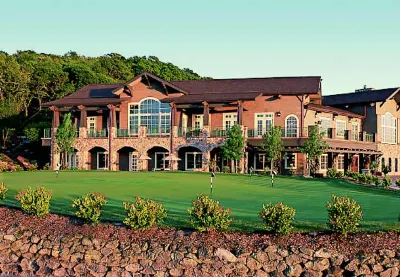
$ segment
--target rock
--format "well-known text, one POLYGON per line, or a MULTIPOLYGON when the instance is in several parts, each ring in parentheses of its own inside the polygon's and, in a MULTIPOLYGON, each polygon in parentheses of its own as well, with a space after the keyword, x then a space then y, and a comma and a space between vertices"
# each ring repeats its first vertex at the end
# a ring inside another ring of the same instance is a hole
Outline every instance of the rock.
POLYGON ((314 253, 314 257, 319 258, 331 258, 331 255, 327 249, 322 248, 320 249, 314 253))
POLYGON ((399 269, 396 267, 392 267, 394 268, 390 268, 380 273, 380 276, 383 277, 397 277, 399 274, 399 269))
POLYGON ((380 256, 384 256, 390 258, 394 258, 396 254, 395 251, 390 250, 386 249, 382 250, 380 250, 379 253, 380 256))
POLYGON ((372 266, 372 270, 374 273, 378 273, 383 271, 384 269, 380 264, 376 264, 372 266))
POLYGON ((21 260, 20 264, 22 271, 30 271, 32 269, 31 262, 27 259, 25 258, 21 260))
POLYGON ((269 257, 268 256, 265 252, 261 251, 259 251, 256 253, 256 257, 255 258, 261 263, 265 263, 269 261, 269 257))
POLYGON ((6 240, 14 242, 16 239, 14 235, 4 235, 3 239, 6 240))
POLYGON ((93 245, 92 241, 88 238, 87 237, 83 237, 81 243, 83 244, 81 245, 87 246, 91 246, 93 245))
POLYGON ((195 267, 197 266, 197 262, 195 260, 188 258, 184 258, 181 263, 184 267, 188 269, 191 268, 195 267))
POLYGON ((334 256, 330 258, 331 264, 335 266, 341 266, 344 260, 344 259, 343 255, 336 255, 338 256, 334 256))
POLYGON ((126 266, 125 269, 126 271, 134 273, 138 272, 140 268, 140 265, 138 264, 130 264, 126 266))
POLYGON ((302 276, 305 277, 321 277, 323 275, 322 272, 318 272, 310 269, 306 269, 308 270, 305 270, 302 276))
POLYGON ((302 266, 299 264, 295 264, 293 265, 288 265, 286 270, 284 272, 285 276, 292 277, 298 277, 302 274, 303 270, 302 266))
POLYGON ((246 265, 251 271, 255 271, 261 268, 261 264, 258 261, 251 257, 248 257, 246 261, 246 265))
POLYGON ((36 244, 32 244, 29 250, 29 252, 33 254, 37 253, 38 249, 37 245, 36 244))
POLYGON ((255 273, 255 277, 269 277, 269 274, 262 270, 257 270, 256 275, 255 273))
POLYGON ((313 261, 308 261, 310 262, 305 263, 305 268, 312 270, 312 271, 316 271, 321 272, 329 268, 329 260, 327 259, 318 258, 313 261))
POLYGON ((249 270, 244 264, 240 263, 236 264, 236 267, 234 271, 241 276, 245 276, 246 274, 249 270))
POLYGON ((183 271, 181 269, 173 268, 169 270, 169 274, 172 276, 181 276, 183 275, 183 271))
POLYGON ((312 249, 308 248, 301 247, 299 250, 300 250, 300 252, 308 256, 313 256, 314 252, 312 249))
POLYGON ((225 260, 232 263, 236 263, 237 262, 237 258, 229 251, 225 249, 221 248, 218 248, 216 251, 215 255, 222 260, 225 260))
POLYGON ((141 272, 142 274, 147 275, 154 275, 156 272, 153 268, 149 266, 145 266, 141 272))
POLYGON ((354 272, 355 271, 358 269, 359 261, 356 257, 355 259, 351 260, 345 267, 346 270, 354 272))
POLYGON ((280 248, 279 247, 278 251, 277 251, 280 256, 285 258, 285 256, 286 258, 289 254, 288 250, 280 248))
POLYGON ((118 272, 112 271, 108 271, 106 275, 106 277, 119 277, 120 276, 118 272))
POLYGON ((287 259, 285 260, 288 265, 293 265, 298 264, 302 262, 302 260, 300 256, 296 254, 292 254, 285 258, 287 259))
POLYGON ((80 275, 80 276, 85 275, 86 271, 86 267, 84 263, 80 263, 78 264, 73 268, 74 272, 80 275))
POLYGON ((278 249, 276 245, 269 245, 265 250, 265 252, 276 253, 278 249))
POLYGON ((355 275, 358 276, 372 275, 372 274, 371 270, 367 264, 362 264, 359 269, 355 271, 355 275))
POLYGON ((287 269, 287 265, 284 261, 280 261, 276 268, 277 273, 278 272, 281 273, 287 269))
POLYGON ((39 243, 39 242, 41 238, 37 235, 36 234, 32 236, 31 239, 31 243, 35 244, 39 243))
POLYGON ((263 268, 265 272, 269 273, 274 271, 276 268, 279 262, 277 261, 271 261, 265 264, 263 264, 262 268, 263 268))
POLYGON ((63 268, 58 268, 60 269, 55 269, 57 270, 53 271, 53 275, 57 277, 62 277, 67 276, 67 273, 65 269, 63 268))
POLYGON ((18 240, 14 241, 11 245, 11 249, 13 252, 17 252, 21 248, 23 244, 22 240, 18 240))

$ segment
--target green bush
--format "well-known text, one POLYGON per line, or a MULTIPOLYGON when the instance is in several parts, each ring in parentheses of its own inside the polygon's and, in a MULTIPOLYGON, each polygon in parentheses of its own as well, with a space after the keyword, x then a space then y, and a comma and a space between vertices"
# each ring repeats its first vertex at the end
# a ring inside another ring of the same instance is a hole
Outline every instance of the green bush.
POLYGON ((363 213, 359 204, 353 199, 346 197, 339 197, 335 195, 332 195, 332 202, 327 202, 327 208, 328 212, 329 220, 328 224, 332 231, 340 233, 345 236, 350 232, 356 231, 362 219, 363 213))
POLYGON ((43 170, 51 170, 51 167, 49 163, 47 163, 43 166, 43 170))
POLYGON ((395 182, 395 183, 399 188, 400 186, 400 178, 398 178, 395 182))
POLYGON ((390 172, 390 170, 389 166, 383 165, 382 166, 382 172, 383 172, 385 176, 390 172))
POLYGON ((343 171, 338 171, 336 175, 336 178, 343 178, 344 176, 344 175, 343 171))
POLYGON ((16 197, 16 199, 21 203, 21 207, 24 212, 35 215, 40 217, 44 216, 49 213, 51 196, 51 191, 47 191, 44 187, 37 187, 35 190, 30 187, 28 189, 20 191, 16 197))
POLYGON ((167 215, 166 211, 163 207, 161 203, 157 203, 156 201, 148 199, 144 199, 139 197, 135 197, 135 202, 132 203, 128 202, 123 202, 123 206, 127 214, 127 215, 123 222, 127 225, 135 229, 145 230, 153 226, 162 222, 167 215))
POLYGON ((385 176, 382 181, 382 186, 385 188, 390 187, 388 186, 392 185, 392 180, 389 176, 385 176))
POLYGON ((39 168, 38 167, 36 162, 34 162, 32 163, 27 166, 27 170, 30 171, 35 171, 39 168))
POLYGON ((3 184, 5 183, 0 183, 0 201, 4 200, 6 196, 8 189, 9 188, 5 185, 3 184))
POLYGON ((368 180, 368 178, 366 174, 359 174, 358 178, 358 182, 363 183, 361 184, 366 184, 368 180))
POLYGON ((14 165, 14 171, 24 171, 23 167, 19 165, 14 165))
POLYGON ((75 214, 78 218, 84 219, 84 220, 93 224, 97 224, 102 211, 102 207, 107 203, 105 196, 101 194, 97 193, 88 193, 86 195, 74 200, 73 199, 72 208, 76 209, 75 214))
POLYGON ((230 217, 231 212, 230 209, 225 209, 220 205, 219 201, 215 201, 205 195, 201 194, 192 203, 192 207, 187 210, 188 213, 191 218, 191 225, 196 229, 200 231, 208 231, 212 229, 221 230, 226 230, 229 226, 232 221, 230 217))
POLYGON ((285 205, 280 202, 274 205, 270 203, 263 206, 259 214, 259 217, 262 218, 265 223, 266 230, 274 232, 280 234, 285 235, 289 234, 292 228, 291 224, 296 212, 295 209, 285 205))
POLYGON ((223 166, 223 170, 222 168, 223 172, 224 173, 229 173, 230 171, 230 170, 229 166, 223 166))
POLYGON ((377 186, 380 186, 381 184, 381 179, 377 176, 373 176, 373 181, 371 182, 377 186))
POLYGON ((336 178, 337 176, 337 170, 334 168, 330 168, 327 170, 327 174, 328 178, 336 178))

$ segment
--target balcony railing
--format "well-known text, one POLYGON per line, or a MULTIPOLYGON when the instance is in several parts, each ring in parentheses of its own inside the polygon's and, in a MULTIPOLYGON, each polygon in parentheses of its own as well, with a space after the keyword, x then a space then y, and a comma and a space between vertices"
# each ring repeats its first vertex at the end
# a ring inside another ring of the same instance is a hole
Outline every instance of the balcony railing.
POLYGON ((51 130, 50 128, 46 128, 45 130, 44 128, 43 137, 45 139, 51 138, 51 130))
POLYGON ((210 137, 226 137, 227 133, 227 130, 221 129, 213 129, 212 131, 211 129, 210 137))
POLYGON ((193 137, 200 137, 202 134, 202 130, 197 128, 189 127, 179 127, 178 130, 178 137, 188 137, 186 138, 193 137))
POLYGON ((138 130, 136 129, 117 129, 117 137, 137 137, 138 135, 138 130))
POLYGON ((107 129, 98 130, 94 130, 91 129, 87 130, 87 137, 90 138, 103 138, 108 136, 108 134, 107 129))
POLYGON ((162 128, 155 127, 153 128, 147 128, 147 136, 169 136, 170 134, 170 130, 169 125, 168 127, 162 128))

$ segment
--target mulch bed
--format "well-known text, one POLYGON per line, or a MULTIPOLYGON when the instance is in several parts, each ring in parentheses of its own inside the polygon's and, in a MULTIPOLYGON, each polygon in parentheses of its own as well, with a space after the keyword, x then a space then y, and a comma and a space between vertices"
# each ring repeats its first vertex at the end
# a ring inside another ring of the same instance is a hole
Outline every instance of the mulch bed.
POLYGON ((53 214, 49 214, 43 218, 25 215, 18 209, 0 207, 0 230, 7 231, 19 229, 28 230, 41 235, 52 235, 73 236, 78 234, 104 240, 117 239, 122 242, 128 242, 142 244, 149 241, 153 245, 178 244, 182 246, 201 247, 222 247, 237 253, 244 252, 251 252, 263 249, 269 245, 279 245, 285 248, 296 247, 304 247, 314 249, 325 248, 337 251, 344 255, 367 254, 383 249, 388 249, 396 251, 400 250, 400 234, 395 232, 361 233, 351 234, 346 239, 335 234, 317 233, 310 234, 294 233, 285 237, 269 234, 233 232, 213 232, 203 233, 190 230, 179 230, 172 228, 152 228, 146 231, 138 231, 122 226, 117 226, 110 224, 100 224, 96 226, 85 224, 78 224, 74 218, 53 214))

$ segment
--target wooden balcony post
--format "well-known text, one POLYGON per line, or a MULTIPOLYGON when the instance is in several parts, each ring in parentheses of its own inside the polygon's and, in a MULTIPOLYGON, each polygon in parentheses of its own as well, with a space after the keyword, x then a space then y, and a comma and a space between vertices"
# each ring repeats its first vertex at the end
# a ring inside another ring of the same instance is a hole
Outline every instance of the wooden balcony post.
POLYGON ((242 101, 238 101, 238 106, 237 117, 237 121, 238 125, 243 125, 243 103, 242 101))
POLYGON ((87 111, 85 106, 81 105, 77 107, 80 111, 80 120, 79 137, 82 138, 86 138, 87 136, 86 127, 87 129, 87 111))
POLYGON ((51 106, 50 109, 51 110, 53 111, 53 117, 52 126, 53 128, 57 128, 60 124, 60 116, 59 109, 55 106, 51 106))
POLYGON ((203 126, 208 126, 209 124, 209 106, 208 102, 205 101, 202 103, 204 108, 203 109, 203 126))

